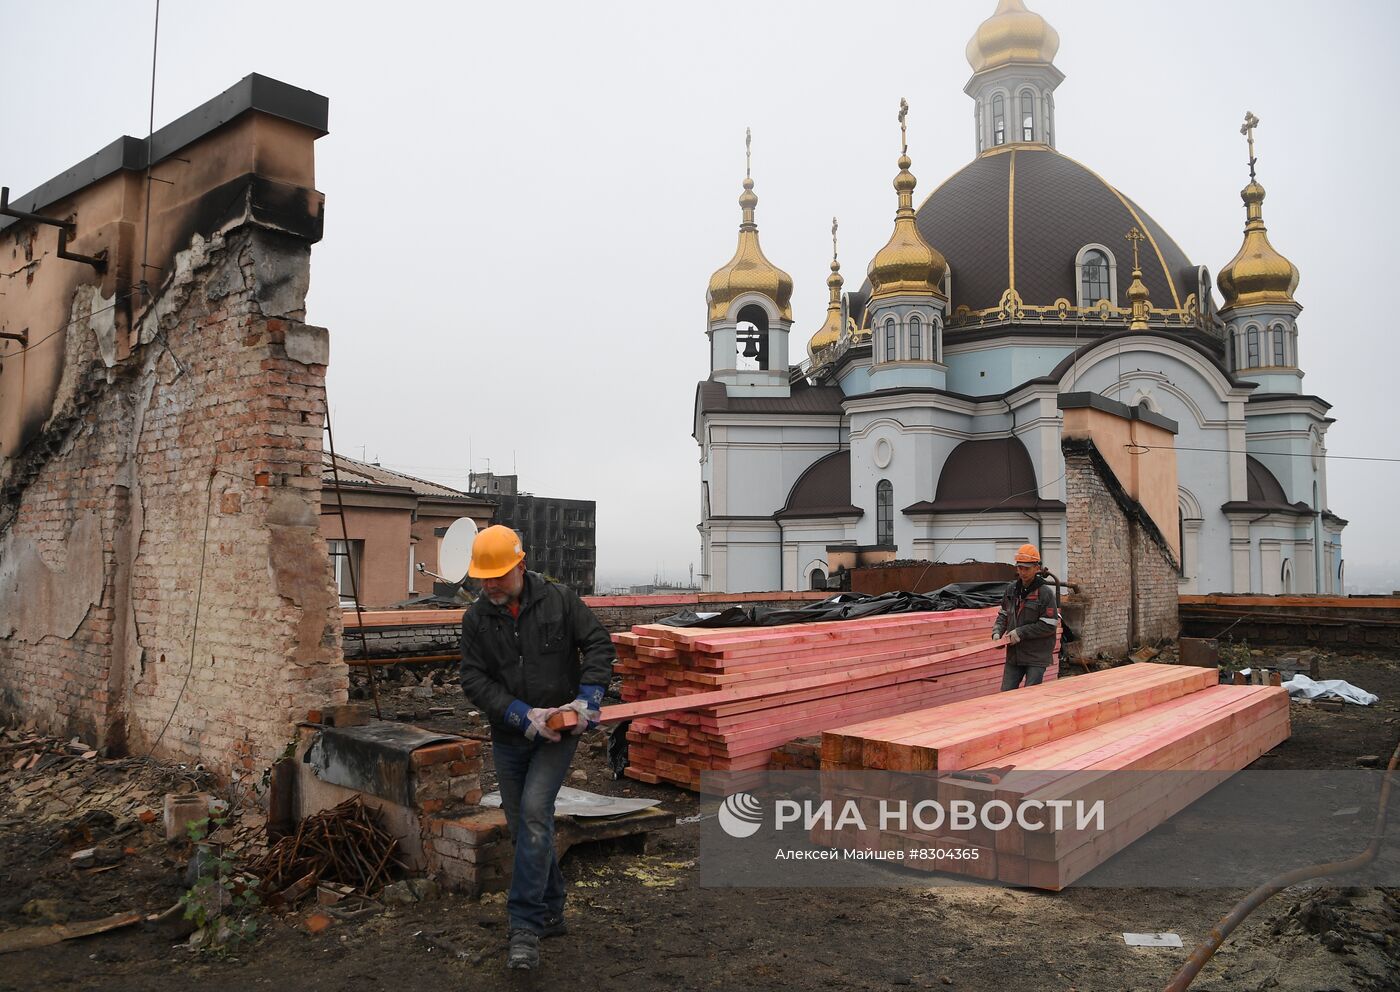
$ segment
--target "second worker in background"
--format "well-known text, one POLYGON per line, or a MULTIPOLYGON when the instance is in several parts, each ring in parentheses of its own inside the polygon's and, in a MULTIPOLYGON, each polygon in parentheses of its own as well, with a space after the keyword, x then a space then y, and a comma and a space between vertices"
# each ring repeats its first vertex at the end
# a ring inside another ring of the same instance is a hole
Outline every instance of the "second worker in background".
POLYGON ((994 640, 1005 636, 1008 643, 1001 692, 1019 688, 1023 679, 1026 687, 1041 684, 1047 667, 1052 663, 1059 617, 1056 589, 1041 576, 1040 554, 1035 545, 1023 544, 1015 556, 1017 580, 1008 584, 993 630, 994 640))

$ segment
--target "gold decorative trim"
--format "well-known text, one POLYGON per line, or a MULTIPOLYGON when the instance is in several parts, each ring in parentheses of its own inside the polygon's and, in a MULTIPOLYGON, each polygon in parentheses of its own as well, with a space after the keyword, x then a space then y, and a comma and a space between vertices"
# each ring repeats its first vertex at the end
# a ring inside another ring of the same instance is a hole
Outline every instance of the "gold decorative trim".
POLYGON ((1009 165, 1008 198, 1008 278, 1009 288, 1008 292, 1014 294, 1015 286, 1015 247, 1014 224, 1015 180, 1015 167, 1016 161, 1015 148, 1011 154, 1009 165))
MULTIPOLYGON (((1120 322, 1126 325, 1132 316, 1131 308, 1119 308, 1105 298, 1092 307, 1077 307, 1061 296, 1048 306, 1025 303, 1014 289, 1008 288, 1003 293, 997 306, 978 310, 961 305, 954 309, 947 323, 948 329, 1009 323, 1043 324, 1056 323, 1096 322, 1102 324, 1120 322)), ((1172 309, 1149 307, 1147 319, 1152 326, 1166 329, 1201 328, 1202 322, 1195 294, 1190 294, 1185 307, 1172 309)))

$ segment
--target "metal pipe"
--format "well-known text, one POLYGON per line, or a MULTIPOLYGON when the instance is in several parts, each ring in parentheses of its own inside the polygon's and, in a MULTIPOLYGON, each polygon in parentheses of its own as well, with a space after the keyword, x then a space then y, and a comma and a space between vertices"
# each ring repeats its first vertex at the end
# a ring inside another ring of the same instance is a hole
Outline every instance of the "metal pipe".
POLYGON ((28 213, 11 208, 9 204, 9 187, 0 187, 0 215, 8 216, 38 224, 58 227, 67 230, 74 226, 69 222, 36 214, 28 213))
POLYGON ((1246 917, 1270 898, 1287 887, 1316 878, 1359 870, 1377 857, 1385 832, 1387 809, 1393 774, 1400 759, 1400 744, 1398 744, 1387 766, 1379 799, 1376 823, 1370 845, 1357 856, 1343 861, 1303 867, 1276 877, 1253 891, 1229 911, 1194 950, 1166 987, 1165 992, 1184 992, 1217 950, 1246 917))

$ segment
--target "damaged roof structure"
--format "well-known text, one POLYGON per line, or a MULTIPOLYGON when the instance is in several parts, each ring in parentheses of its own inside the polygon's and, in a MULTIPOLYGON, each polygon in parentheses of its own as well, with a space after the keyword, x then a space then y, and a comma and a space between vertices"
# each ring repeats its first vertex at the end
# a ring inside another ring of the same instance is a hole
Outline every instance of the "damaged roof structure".
POLYGON ((238 779, 282 750, 295 720, 311 706, 344 700, 348 681, 340 644, 341 618, 320 522, 328 331, 304 323, 311 246, 322 237, 324 198, 315 188, 314 144, 328 130, 327 98, 263 76, 253 74, 143 140, 124 136, 27 194, 13 196, 0 223, 0 510, 0 714, 57 733, 76 734, 111 753, 147 753, 201 761, 222 777, 238 779))

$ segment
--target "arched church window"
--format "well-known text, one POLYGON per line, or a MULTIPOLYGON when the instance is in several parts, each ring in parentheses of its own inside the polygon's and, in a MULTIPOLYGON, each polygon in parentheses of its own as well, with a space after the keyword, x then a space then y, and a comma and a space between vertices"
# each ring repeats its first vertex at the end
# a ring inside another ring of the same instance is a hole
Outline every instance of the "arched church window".
POLYGON ((897 356, 896 335, 896 322, 891 318, 885 322, 884 327, 885 351, 885 361, 895 361, 897 356))
POLYGON ((1286 357, 1285 330, 1282 325, 1274 325, 1272 329, 1273 347, 1273 366, 1283 366, 1287 364, 1286 357))
POLYGON ((1109 261, 1105 253, 1097 249, 1092 249, 1084 253, 1081 263, 1081 298, 1083 307, 1092 307, 1102 300, 1111 298, 1109 261))
POLYGON ((1246 337, 1247 353, 1246 368, 1256 368, 1260 366, 1260 351, 1259 330, 1258 326, 1250 326, 1247 331, 1246 337))
POLYGON ((826 576, 824 570, 817 568, 812 571, 810 578, 810 589, 814 591, 819 590, 824 590, 826 587, 826 576))
POLYGON ((1000 93, 993 97, 992 107, 993 127, 993 146, 999 146, 1005 143, 1005 130, 1006 126, 1005 113, 1005 99, 1000 93))
POLYGON ((912 315, 909 320, 909 357, 913 360, 921 360, 921 341, 922 325, 920 319, 917 315, 912 315))
POLYGON ((1033 140, 1034 126, 1034 94, 1028 90, 1021 94, 1022 132, 1022 141, 1028 142, 1033 140))
POLYGON ((892 484, 887 480, 880 480, 877 485, 876 494, 876 545, 894 545, 893 528, 893 495, 892 484))

